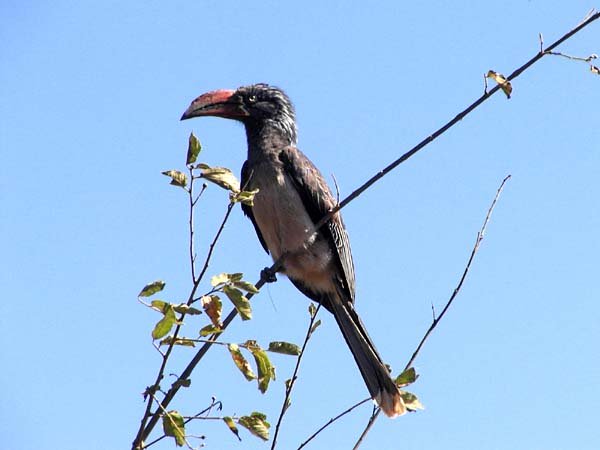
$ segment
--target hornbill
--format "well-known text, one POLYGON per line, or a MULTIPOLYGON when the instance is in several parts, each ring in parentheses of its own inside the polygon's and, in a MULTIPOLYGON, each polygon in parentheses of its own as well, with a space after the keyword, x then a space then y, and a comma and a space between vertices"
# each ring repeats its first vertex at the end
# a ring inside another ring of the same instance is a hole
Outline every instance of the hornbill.
POLYGON ((281 270, 301 292, 324 307, 332 313, 357 364, 371 396, 388 416, 395 417, 405 412, 405 407, 399 391, 354 308, 355 288, 354 268, 348 237, 340 213, 336 213, 327 223, 309 237, 308 232, 336 205, 336 201, 322 175, 312 162, 296 147, 297 133, 294 108, 286 94, 278 88, 265 84, 256 84, 232 90, 219 90, 206 93, 195 99, 184 113, 180 120, 203 116, 214 116, 237 120, 245 125, 248 149, 247 158, 242 168, 241 183, 247 190, 259 188, 252 207, 242 204, 243 211, 252 221, 261 244, 274 260, 287 253, 281 270))

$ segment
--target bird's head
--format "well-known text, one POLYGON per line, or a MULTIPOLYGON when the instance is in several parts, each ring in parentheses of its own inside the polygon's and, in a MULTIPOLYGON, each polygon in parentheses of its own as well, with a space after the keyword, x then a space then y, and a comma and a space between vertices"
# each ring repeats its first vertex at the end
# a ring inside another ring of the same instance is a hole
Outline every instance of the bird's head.
POLYGON ((295 143, 297 134, 296 129, 294 108, 289 98, 280 88, 261 83, 242 87, 235 90, 219 90, 206 93, 196 98, 182 115, 181 120, 205 116, 214 116, 237 120, 244 123, 248 129, 264 129, 266 125, 271 125, 288 135, 290 141, 295 143))

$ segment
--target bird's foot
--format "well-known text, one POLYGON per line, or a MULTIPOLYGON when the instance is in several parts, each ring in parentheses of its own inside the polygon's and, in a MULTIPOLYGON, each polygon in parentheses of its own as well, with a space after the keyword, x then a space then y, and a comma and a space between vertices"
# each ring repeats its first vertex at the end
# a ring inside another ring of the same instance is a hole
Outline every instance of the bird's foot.
POLYGON ((266 283, 272 283, 277 281, 276 274, 271 271, 269 267, 265 267, 261 272, 261 279, 264 279, 266 283))

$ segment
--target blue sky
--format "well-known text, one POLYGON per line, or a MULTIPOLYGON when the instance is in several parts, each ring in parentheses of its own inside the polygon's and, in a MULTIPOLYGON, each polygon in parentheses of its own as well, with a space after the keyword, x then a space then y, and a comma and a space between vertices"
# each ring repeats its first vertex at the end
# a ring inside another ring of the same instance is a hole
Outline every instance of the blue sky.
MULTIPOLYGON (((203 143, 202 161, 239 171, 246 151, 242 126, 214 118, 178 122, 191 100, 205 91, 262 81, 282 86, 296 103, 301 147, 330 179, 334 173, 343 196, 449 119, 482 93, 482 75, 490 69, 508 74, 538 51, 538 32, 549 43, 577 24, 594 5, 591 1, 423 2, 360 2, 162 2, 2 1, 0 6, 0 183, 3 300, 0 304, 2 347, 0 434, 5 449, 57 448, 63 450, 129 448, 143 410, 140 392, 151 383, 159 362, 149 334, 158 316, 135 301, 141 286, 157 278, 168 282, 163 298, 178 302, 188 295, 186 197, 159 172, 183 167, 188 134, 193 130, 203 143)), ((549 56, 516 80, 511 100, 499 93, 451 131, 344 209, 357 271, 357 307, 382 355, 397 370, 405 364, 430 322, 432 303, 439 312, 458 280, 494 192, 504 176, 512 174, 488 228, 488 234, 460 296, 415 363, 421 377, 413 387, 427 410, 391 421, 381 417, 363 445, 363 449, 596 449, 599 441, 598 408, 600 401, 599 323, 600 135, 598 124, 600 81, 584 64, 549 56)), ((278 448, 295 448, 329 418, 366 396, 366 389, 332 318, 322 313, 323 324, 311 341, 278 448)), ((263 411, 274 423, 293 361, 274 355, 279 377, 265 396, 242 378, 222 349, 215 348, 196 372, 191 387, 172 407, 191 414, 202 409, 213 395, 223 401, 226 415, 263 411)), ((239 343, 247 339, 300 341, 307 325, 307 300, 283 278, 254 300, 254 321, 235 323, 222 339, 239 343)), ((235 209, 209 271, 244 272, 251 281, 269 261, 240 210, 235 209)), ((367 405, 325 431, 311 448, 351 448, 371 413, 367 405)), ((205 248, 225 208, 226 194, 212 185, 197 211, 198 250, 205 248)), ((218 421, 196 424, 190 431, 206 435, 207 448, 270 448, 243 431, 241 444, 218 421)), ((600 52, 600 23, 595 23, 559 49, 581 57, 600 52)), ((191 354, 182 350, 173 361, 176 373, 191 354)), ((189 319, 190 334, 206 323, 189 319)), ((165 440, 154 448, 173 448, 165 440)))

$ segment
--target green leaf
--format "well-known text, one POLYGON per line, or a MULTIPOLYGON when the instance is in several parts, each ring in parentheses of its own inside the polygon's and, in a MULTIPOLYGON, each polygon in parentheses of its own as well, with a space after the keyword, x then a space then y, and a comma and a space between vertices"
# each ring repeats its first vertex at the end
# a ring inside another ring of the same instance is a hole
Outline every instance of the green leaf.
POLYGON ((238 345, 234 343, 228 345, 228 349, 235 364, 249 382, 257 377, 252 370, 249 363, 243 355, 238 345))
POLYGON ((278 341, 274 341, 269 343, 268 351, 282 354, 291 355, 298 355, 302 352, 298 345, 291 343, 278 341))
POLYGON ((223 291, 231 301, 243 320, 250 320, 252 317, 252 313, 250 303, 246 297, 242 293, 239 289, 227 285, 223 287, 223 291))
POLYGON ((239 418, 238 423, 242 426, 249 430, 252 434, 266 441, 269 439, 269 432, 270 424, 266 420, 266 416, 261 413, 254 412, 249 416, 243 416, 239 418))
POLYGON ((203 296, 201 299, 202 306, 204 310, 211 320, 211 321, 215 327, 221 328, 222 324, 221 322, 222 304, 220 298, 216 295, 212 295, 208 296, 203 296))
POLYGON ((259 192, 259 189, 247 191, 241 191, 236 193, 232 193, 229 200, 233 203, 239 202, 246 205, 250 206, 254 206, 254 201, 255 195, 259 192))
POLYGON ((201 145, 199 141, 192 132, 189 138, 188 148, 186 160, 186 165, 192 164, 195 162, 201 150, 201 145))
POLYGON ((154 294, 163 290, 165 286, 165 282, 163 281, 158 280, 146 285, 140 292, 137 297, 148 297, 154 294))
POLYGON ((317 308, 314 303, 311 302, 309 305, 308 310, 309 314, 311 318, 314 318, 317 311, 317 308))
POLYGON ((170 184, 176 186, 185 188, 187 185, 187 178, 186 174, 176 170, 171 170, 167 171, 161 172, 162 174, 171 178, 171 180, 170 184))
POLYGON ((152 337, 154 340, 159 339, 167 335, 171 330, 173 326, 177 321, 175 315, 172 305, 168 304, 163 312, 164 316, 155 326, 152 332, 152 337))
POLYGON ((232 418, 228 416, 224 416, 226 417, 223 417, 223 420, 231 431, 235 434, 239 441, 241 441, 241 439, 239 435, 239 431, 232 418))
POLYGON ((265 393, 272 378, 275 379, 275 375, 274 368, 266 352, 257 345, 255 341, 248 341, 244 344, 252 354, 256 362, 258 375, 257 379, 258 381, 258 387, 261 393, 265 393))
POLYGON ((177 446, 180 447, 186 445, 185 434, 185 425, 183 417, 176 411, 173 410, 168 412, 162 416, 163 429, 165 436, 170 436, 174 438, 177 446))
POLYGON ((201 329, 199 333, 201 337, 205 337, 212 334, 218 334, 222 332, 223 330, 219 327, 216 326, 212 324, 209 324, 201 329))
POLYGON ((174 310, 179 313, 181 314, 196 315, 202 314, 202 311, 196 308, 189 306, 183 303, 178 305, 173 305, 174 310))
POLYGON ((245 281, 235 281, 234 283, 233 281, 233 286, 250 293, 255 294, 259 292, 259 291, 255 286, 253 283, 245 281))
POLYGON ((151 307, 156 310, 164 314, 169 304, 169 303, 162 300, 152 300, 151 303, 151 307))
POLYGON ((411 367, 403 372, 394 380, 396 385, 400 387, 406 386, 415 382, 418 377, 418 375, 413 367, 411 367))
POLYGON ((417 397, 417 396, 409 392, 400 390, 400 395, 403 400, 406 407, 409 411, 423 410, 424 406, 420 402, 417 397))
POLYGON ((228 275, 230 282, 235 283, 241 281, 243 277, 243 273, 230 273, 228 275))
POLYGON ((206 168, 201 168, 201 176, 207 180, 216 184, 223 188, 236 193, 240 191, 240 184, 236 177, 229 169, 222 167, 215 167, 211 168, 210 167, 206 168))

